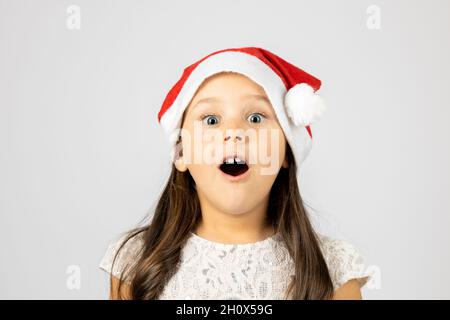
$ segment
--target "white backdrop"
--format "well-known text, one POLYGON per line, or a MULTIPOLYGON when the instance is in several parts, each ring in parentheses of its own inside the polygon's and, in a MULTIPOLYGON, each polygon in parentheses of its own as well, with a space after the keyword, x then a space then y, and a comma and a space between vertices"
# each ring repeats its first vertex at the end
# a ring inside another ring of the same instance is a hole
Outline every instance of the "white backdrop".
POLYGON ((0 298, 102 299, 107 297, 107 276, 97 266, 109 243, 122 232, 134 226, 147 214, 167 176, 169 155, 162 131, 157 122, 157 113, 165 95, 186 66, 208 53, 224 48, 242 46, 262 46, 323 80, 321 93, 327 101, 328 109, 322 120, 312 127, 315 145, 301 172, 302 193, 307 203, 316 209, 312 214, 318 229, 351 242, 361 251, 367 264, 379 270, 379 285, 365 288, 362 295, 368 299, 411 299, 450 298, 450 196, 450 125, 450 62, 450 3, 444 0, 424 1, 260 1, 55 1, 0 0, 0 247, 0 298), (79 282, 72 283, 74 273, 79 275, 79 282))

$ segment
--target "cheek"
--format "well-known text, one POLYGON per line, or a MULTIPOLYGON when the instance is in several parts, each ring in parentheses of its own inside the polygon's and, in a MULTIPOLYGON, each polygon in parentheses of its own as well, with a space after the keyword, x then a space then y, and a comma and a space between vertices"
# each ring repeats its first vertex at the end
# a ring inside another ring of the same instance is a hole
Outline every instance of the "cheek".
POLYGON ((270 166, 267 162, 270 157, 271 166, 280 167, 284 159, 285 155, 286 143, 284 135, 281 129, 271 129, 273 130, 262 131, 258 134, 258 138, 253 140, 253 144, 257 147, 252 150, 258 150, 258 159, 260 159, 259 164, 263 166, 270 166), (261 159, 265 159, 264 161, 261 159))
POLYGON ((212 189, 216 182, 216 177, 217 173, 213 170, 218 170, 213 167, 200 164, 192 164, 187 166, 189 172, 194 180, 197 187, 204 190, 212 189))
POLYGON ((280 163, 282 163, 283 162, 285 158, 286 148, 286 141, 284 135, 280 135, 279 142, 279 151, 278 151, 280 163))
POLYGON ((222 141, 221 138, 221 132, 217 130, 216 131, 210 130, 203 130, 203 132, 195 132, 192 130, 185 130, 183 134, 182 141, 183 157, 186 164, 201 165, 216 165, 223 160, 223 152, 221 146, 222 141))
POLYGON ((187 166, 189 171, 193 178, 197 185, 203 181, 205 181, 208 175, 207 171, 202 168, 204 166, 193 164, 191 164, 187 166))

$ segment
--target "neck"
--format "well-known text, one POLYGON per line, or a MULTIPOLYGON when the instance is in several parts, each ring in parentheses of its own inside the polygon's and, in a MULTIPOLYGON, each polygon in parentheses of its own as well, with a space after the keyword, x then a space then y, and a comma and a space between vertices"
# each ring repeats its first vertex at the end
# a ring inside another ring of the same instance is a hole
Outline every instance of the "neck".
POLYGON ((249 243, 263 240, 273 235, 274 231, 273 226, 268 224, 266 221, 268 202, 268 197, 258 206, 246 212, 232 213, 225 212, 215 207, 199 193, 199 197, 202 214, 202 218, 194 233, 208 240, 223 243, 249 243))

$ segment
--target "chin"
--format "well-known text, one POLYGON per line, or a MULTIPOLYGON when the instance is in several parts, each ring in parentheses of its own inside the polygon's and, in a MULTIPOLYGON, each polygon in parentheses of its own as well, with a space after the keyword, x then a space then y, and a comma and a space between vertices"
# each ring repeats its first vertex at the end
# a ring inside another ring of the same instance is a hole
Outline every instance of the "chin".
POLYGON ((233 216, 239 216, 243 215, 247 212, 251 210, 250 208, 246 209, 246 208, 239 207, 241 208, 232 207, 234 208, 223 208, 223 212, 228 215, 233 216))
POLYGON ((221 211, 228 214, 235 215, 240 215, 245 213, 251 210, 257 205, 253 203, 250 203, 248 197, 243 197, 238 199, 235 197, 231 197, 229 198, 220 198, 222 199, 216 201, 217 207, 221 211))

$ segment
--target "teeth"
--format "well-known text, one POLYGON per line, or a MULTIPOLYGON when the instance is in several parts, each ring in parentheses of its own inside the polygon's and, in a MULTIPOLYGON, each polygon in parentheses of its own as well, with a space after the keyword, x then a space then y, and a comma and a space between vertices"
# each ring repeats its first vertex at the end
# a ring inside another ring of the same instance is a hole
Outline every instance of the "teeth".
POLYGON ((245 164, 245 160, 243 160, 238 157, 232 158, 234 157, 230 157, 230 158, 225 159, 224 163, 229 164, 245 164))
POLYGON ((241 164, 245 163, 245 161, 240 159, 241 158, 236 157, 235 160, 235 161, 237 164, 241 164))
POLYGON ((234 158, 227 158, 225 161, 226 164, 234 164, 234 158))

